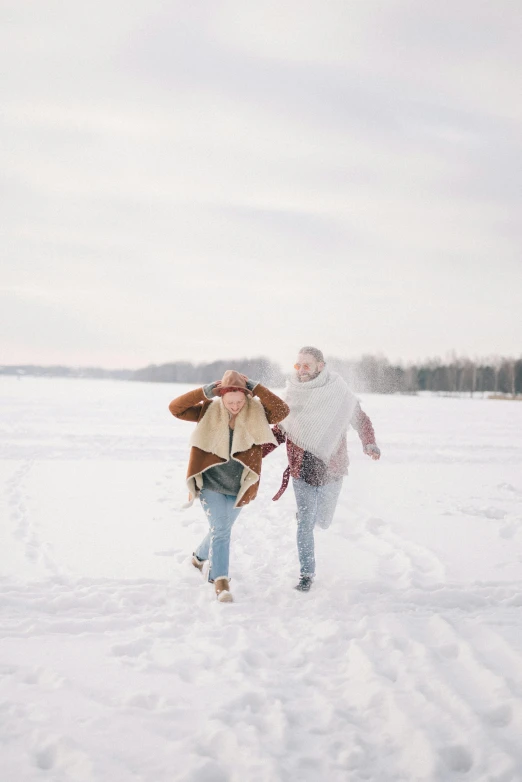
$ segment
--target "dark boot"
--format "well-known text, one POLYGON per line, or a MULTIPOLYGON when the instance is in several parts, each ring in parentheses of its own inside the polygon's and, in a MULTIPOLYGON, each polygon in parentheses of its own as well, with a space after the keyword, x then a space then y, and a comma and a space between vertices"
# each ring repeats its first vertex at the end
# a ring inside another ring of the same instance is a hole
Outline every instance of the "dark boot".
POLYGON ((313 577, 306 575, 301 575, 298 584, 294 588, 299 591, 306 592, 310 591, 313 581, 313 577))

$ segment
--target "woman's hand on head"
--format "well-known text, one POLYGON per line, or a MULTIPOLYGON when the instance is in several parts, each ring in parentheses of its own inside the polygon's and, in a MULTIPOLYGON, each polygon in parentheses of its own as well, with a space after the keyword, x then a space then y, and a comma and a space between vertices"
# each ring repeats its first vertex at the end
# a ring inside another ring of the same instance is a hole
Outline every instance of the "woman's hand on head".
POLYGON ((214 381, 214 382, 207 384, 203 386, 203 393, 207 399, 211 399, 217 395, 217 391, 221 385, 221 381, 214 381))

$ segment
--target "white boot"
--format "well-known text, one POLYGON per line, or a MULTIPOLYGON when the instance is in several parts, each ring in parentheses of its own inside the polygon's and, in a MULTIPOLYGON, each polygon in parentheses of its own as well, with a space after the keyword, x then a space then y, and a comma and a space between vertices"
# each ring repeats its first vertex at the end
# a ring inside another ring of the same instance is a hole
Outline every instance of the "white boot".
POLYGON ((205 560, 201 560, 197 558, 197 557, 194 553, 192 556, 191 564, 201 572, 203 572, 203 569, 205 564, 205 560))
POLYGON ((229 589, 229 579, 225 577, 220 577, 214 581, 217 600, 220 602, 233 602, 233 598, 231 593, 229 589))

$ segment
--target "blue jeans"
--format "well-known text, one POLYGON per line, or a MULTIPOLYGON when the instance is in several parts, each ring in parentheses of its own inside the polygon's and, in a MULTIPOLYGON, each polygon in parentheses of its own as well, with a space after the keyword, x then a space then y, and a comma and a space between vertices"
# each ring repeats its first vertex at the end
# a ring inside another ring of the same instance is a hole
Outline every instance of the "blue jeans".
POLYGON ((342 478, 321 486, 313 486, 300 479, 292 478, 297 505, 297 544, 301 575, 315 576, 314 528, 316 524, 323 529, 328 528, 332 521, 343 482, 342 478))
POLYGON ((230 540, 232 526, 242 508, 234 508, 236 496, 227 495, 203 488, 200 493, 200 501, 209 522, 209 531, 194 553, 201 560, 209 560, 209 569, 208 580, 212 582, 221 577, 228 577, 230 540))

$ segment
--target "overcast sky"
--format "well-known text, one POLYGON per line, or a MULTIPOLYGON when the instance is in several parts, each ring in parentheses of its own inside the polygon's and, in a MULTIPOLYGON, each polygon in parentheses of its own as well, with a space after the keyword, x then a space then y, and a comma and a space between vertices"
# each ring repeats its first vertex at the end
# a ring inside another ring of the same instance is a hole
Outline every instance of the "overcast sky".
POLYGON ((229 3, 218 0, 90 0, 0 0, 1 122, 0 363, 57 363, 132 368, 179 359, 194 361, 265 355, 286 366, 303 343, 315 344, 330 355, 353 358, 371 352, 408 360, 456 352, 473 356, 522 354, 522 3, 518 0, 381 0, 237 0, 229 3))

